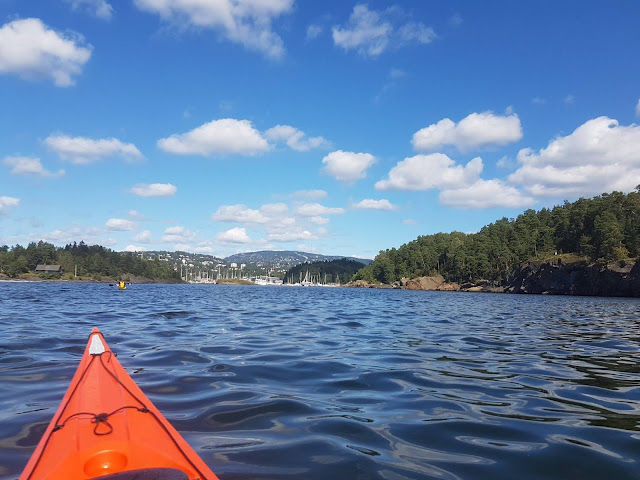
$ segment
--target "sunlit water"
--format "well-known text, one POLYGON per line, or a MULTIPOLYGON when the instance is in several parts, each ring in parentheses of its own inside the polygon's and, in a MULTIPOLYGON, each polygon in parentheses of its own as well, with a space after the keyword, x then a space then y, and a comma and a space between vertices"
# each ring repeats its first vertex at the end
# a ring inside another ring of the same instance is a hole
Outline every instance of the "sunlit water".
POLYGON ((128 372, 221 479, 527 479, 640 479, 640 300, 323 288, 169 285, 133 285, 123 292, 106 284, 0 283, 0 479, 16 479, 55 411, 80 359, 91 327, 98 326, 128 372))

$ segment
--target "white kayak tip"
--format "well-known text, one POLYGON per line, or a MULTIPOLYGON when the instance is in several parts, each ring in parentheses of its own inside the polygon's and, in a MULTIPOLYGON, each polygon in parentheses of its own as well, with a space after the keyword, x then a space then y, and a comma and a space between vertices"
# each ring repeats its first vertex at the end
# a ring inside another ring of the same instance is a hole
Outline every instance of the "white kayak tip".
POLYGON ((104 353, 106 349, 103 343, 100 338, 100 334, 94 334, 91 336, 91 340, 89 348, 89 354, 94 355, 98 355, 104 353))

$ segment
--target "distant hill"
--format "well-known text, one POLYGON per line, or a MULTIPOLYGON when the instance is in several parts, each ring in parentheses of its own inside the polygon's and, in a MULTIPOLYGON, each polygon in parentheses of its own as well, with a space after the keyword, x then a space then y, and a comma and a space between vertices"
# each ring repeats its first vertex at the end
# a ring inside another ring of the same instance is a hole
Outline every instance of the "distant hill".
POLYGON ((211 276, 217 271, 224 275, 227 270, 233 270, 237 276, 240 266, 245 265, 241 270, 243 275, 259 275, 264 274, 266 270, 282 274, 293 267, 304 263, 319 262, 344 259, 355 261, 368 265, 373 260, 341 256, 332 256, 296 251, 262 251, 241 253, 232 255, 225 258, 219 258, 211 255, 178 251, 173 252, 163 251, 147 251, 138 254, 146 259, 167 262, 180 272, 193 272, 198 275, 208 271, 211 276), (232 267, 232 263, 237 265, 232 267))
POLYGON ((248 264, 266 265, 288 269, 296 265, 303 263, 319 262, 331 260, 339 260, 345 258, 348 260, 356 261, 365 264, 369 264, 372 260, 352 257, 340 256, 333 256, 297 251, 259 251, 242 253, 229 256, 224 259, 225 262, 243 263, 248 264))

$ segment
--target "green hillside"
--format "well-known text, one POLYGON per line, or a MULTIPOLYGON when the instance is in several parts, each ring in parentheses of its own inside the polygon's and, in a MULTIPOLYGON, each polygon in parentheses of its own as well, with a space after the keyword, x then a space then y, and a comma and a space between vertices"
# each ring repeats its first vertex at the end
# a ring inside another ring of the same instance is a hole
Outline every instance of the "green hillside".
POLYGON ((544 259, 557 255, 570 254, 584 258, 592 262, 602 262, 640 256, 640 185, 635 192, 627 194, 615 192, 588 199, 582 198, 572 203, 566 201, 563 205, 537 211, 529 209, 514 219, 503 218, 482 228, 478 233, 468 234, 459 232, 443 233, 422 236, 398 248, 381 251, 371 263, 357 272, 352 279, 372 282, 391 283, 404 277, 412 278, 440 273, 450 282, 471 282, 483 279, 497 282, 503 279, 516 264, 533 259, 544 259))
POLYGON ((0 248, 0 273, 12 278, 18 277, 22 275, 32 273, 38 264, 61 265, 63 270, 62 278, 68 279, 75 278, 99 280, 104 277, 111 278, 119 278, 131 275, 157 281, 180 281, 179 274, 166 262, 142 259, 136 253, 116 252, 98 245, 87 246, 84 242, 69 244, 64 247, 56 247, 52 244, 42 241, 30 243, 26 248, 18 245, 11 248, 5 245, 0 248))
POLYGON ((306 277, 311 281, 318 283, 345 283, 350 280, 355 273, 360 269, 365 266, 365 263, 344 258, 337 260, 331 260, 302 263, 291 268, 286 272, 284 278, 286 283, 299 283, 306 277))

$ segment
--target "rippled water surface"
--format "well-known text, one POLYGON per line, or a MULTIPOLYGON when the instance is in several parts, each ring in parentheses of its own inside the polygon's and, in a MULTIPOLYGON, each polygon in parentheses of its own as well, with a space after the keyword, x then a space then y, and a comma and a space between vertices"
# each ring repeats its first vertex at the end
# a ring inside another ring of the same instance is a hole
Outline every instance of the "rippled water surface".
POLYGON ((640 477, 640 300, 350 289, 185 285, 132 285, 124 292, 104 284, 0 283, 0 479, 16 479, 55 411, 80 359, 91 327, 98 326, 130 375, 222 479, 523 479, 631 479, 640 477))

